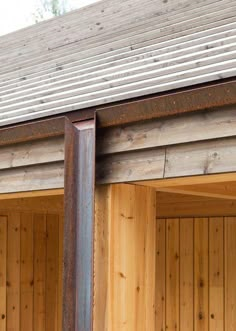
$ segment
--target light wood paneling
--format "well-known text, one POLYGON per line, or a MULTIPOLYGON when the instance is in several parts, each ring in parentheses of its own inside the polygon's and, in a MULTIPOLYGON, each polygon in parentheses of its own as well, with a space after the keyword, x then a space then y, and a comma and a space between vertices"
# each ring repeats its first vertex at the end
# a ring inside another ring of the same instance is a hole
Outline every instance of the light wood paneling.
POLYGON ((7 250, 8 254, 7 259, 7 330, 12 331, 14 330, 19 331, 20 329, 20 275, 20 241, 21 233, 20 218, 20 214, 16 212, 11 212, 8 216, 8 231, 7 235, 8 241, 7 250))
POLYGON ((182 185, 178 186, 161 188, 156 188, 161 192, 166 192, 180 194, 184 194, 202 196, 216 198, 235 200, 236 198, 236 182, 234 181, 227 181, 229 182, 215 183, 202 184, 192 185, 182 185))
POLYGON ((154 330, 154 323, 155 317, 154 312, 155 294, 155 281, 153 283, 152 278, 155 280, 155 211, 154 212, 155 202, 152 190, 142 189, 125 184, 112 187, 111 230, 110 274, 111 280, 111 323, 108 330, 120 330, 121 326, 125 330, 129 331, 134 330, 138 331, 149 330, 154 330), (149 209, 148 199, 152 200, 152 209, 149 209), (151 246, 152 250, 146 249, 151 246), (150 258, 152 263, 148 263, 150 258))
POLYGON ((110 209, 111 205, 111 197, 110 186, 100 186, 96 188, 95 203, 95 230, 94 253, 94 315, 94 331, 108 331, 109 307, 109 269, 110 245, 111 243, 109 239, 110 237, 110 232, 109 228, 110 224, 109 219, 111 211, 110 209))
POLYGON ((34 281, 33 268, 33 215, 30 213, 26 213, 24 212, 20 214, 21 220, 21 236, 20 240, 21 244, 20 251, 21 260, 20 269, 20 304, 21 308, 20 319, 20 327, 21 331, 28 331, 32 330, 33 326, 33 285, 34 281))
POLYGON ((180 330, 179 323, 179 219, 167 219, 166 222, 166 280, 167 278, 166 287, 166 328, 171 331, 180 330))
POLYGON ((156 206, 155 192, 153 189, 125 184, 120 184, 102 188, 98 188, 96 199, 95 258, 99 258, 95 263, 95 301, 94 306, 95 330, 100 331, 109 330, 140 331, 146 330, 155 331, 155 276, 156 272, 155 263, 156 251, 155 247, 156 229, 156 214, 155 210, 156 206), (99 280, 103 282, 100 286, 99 280), (99 316, 99 313, 106 316, 99 316), (103 272, 107 272, 107 277, 103 272))
POLYGON ((34 319, 33 317, 34 325, 34 331, 40 331, 45 330, 46 322, 46 304, 45 306, 46 300, 45 301, 46 293, 46 238, 47 234, 46 229, 46 214, 34 214, 34 242, 35 240, 34 247, 34 319))
POLYGON ((7 289, 7 258, 7 217, 5 216, 0 216, 0 330, 2 331, 6 331, 6 323, 7 303, 6 299, 7 289))
POLYGON ((57 208, 49 205, 48 197, 42 198, 41 196, 38 207, 34 209, 37 204, 37 198, 25 199, 17 201, 7 200, 5 205, 1 200, 0 207, 0 317, 0 330, 3 331, 44 331, 48 330, 53 331, 60 331, 62 326, 61 320, 62 298, 62 283, 61 279, 62 275, 62 257, 63 217, 63 208, 53 211, 57 208), (38 211, 42 206, 41 213, 38 211))
POLYGON ((211 331, 226 331, 235 329, 236 321, 235 313, 236 281, 235 263, 236 241, 236 217, 203 217, 199 218, 179 218, 157 219, 157 224, 161 225, 162 231, 157 231, 156 246, 157 252, 160 252, 160 240, 162 243, 164 231, 166 231, 166 241, 165 250, 162 254, 166 255, 165 263, 160 264, 160 254, 156 255, 156 266, 161 274, 164 275, 164 281, 159 282, 160 278, 159 274, 156 274, 156 306, 160 307, 160 298, 165 292, 166 294, 164 318, 161 314, 156 320, 156 331, 161 331, 166 329, 186 331, 200 330, 211 331), (165 324, 162 320, 166 320, 165 324))
POLYGON ((225 330, 232 331, 236 329, 236 270, 235 263, 236 257, 236 239, 235 241, 236 235, 236 217, 227 217, 225 220, 225 330))
POLYGON ((59 265, 58 261, 59 253, 59 220, 58 215, 47 215, 46 222, 47 220, 47 226, 46 249, 46 309, 46 331, 58 330, 58 278, 59 280, 58 273, 58 269, 59 265))
POLYGON ((192 217, 215 216, 232 216, 236 215, 236 201, 234 200, 219 199, 215 198, 197 196, 189 195, 177 194, 171 193, 157 192, 157 216, 161 218, 176 217, 192 217))
POLYGON ((194 271, 194 330, 199 331, 207 331, 208 329, 209 314, 208 313, 209 303, 208 290, 209 286, 208 279, 208 267, 209 263, 208 258, 208 247, 209 243, 208 236, 208 218, 196 218, 194 224, 194 267, 193 265, 194 271))
POLYGON ((193 330, 193 318, 194 304, 193 306, 194 298, 194 290, 193 283, 194 277, 193 272, 193 268, 188 266, 193 266, 194 253, 193 244, 193 230, 194 224, 192 218, 184 218, 179 220, 180 224, 180 232, 179 236, 180 244, 180 285, 179 283, 180 288, 179 292, 180 296, 180 330, 193 330))
POLYGON ((166 234, 165 219, 157 219, 156 224, 156 232, 157 230, 156 239, 156 276, 155 278, 156 282, 155 286, 156 292, 156 314, 155 326, 157 331, 161 330, 165 330, 166 320, 166 295, 165 286, 166 272, 165 268, 166 262, 166 234))
POLYGON ((219 331, 224 331, 224 320, 225 316, 224 311, 224 251, 224 220, 222 216, 217 218, 210 218, 209 221, 209 326, 210 330, 219 331))

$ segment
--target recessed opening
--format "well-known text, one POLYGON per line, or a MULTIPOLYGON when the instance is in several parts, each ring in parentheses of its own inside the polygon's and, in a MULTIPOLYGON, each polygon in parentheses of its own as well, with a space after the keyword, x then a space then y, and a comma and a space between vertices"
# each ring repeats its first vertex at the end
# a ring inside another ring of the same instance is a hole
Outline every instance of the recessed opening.
POLYGON ((115 184, 97 188, 96 203, 95 262, 95 323, 102 328, 107 322, 110 330, 120 330, 122 324, 126 331, 146 330, 178 330, 182 331, 201 330, 234 330, 236 326, 236 316, 233 308, 236 304, 236 270, 235 266, 236 254, 236 182, 233 174, 225 175, 204 176, 124 184, 115 184), (106 306, 110 308, 101 321, 101 311, 106 312, 106 306), (99 288, 101 281, 104 286, 99 288))
POLYGON ((63 220, 64 216, 63 195, 52 195, 47 192, 47 196, 33 196, 37 193, 29 193, 4 196, 9 199, 0 199, 0 330, 48 330, 57 331, 62 329, 62 266, 63 244, 63 220))

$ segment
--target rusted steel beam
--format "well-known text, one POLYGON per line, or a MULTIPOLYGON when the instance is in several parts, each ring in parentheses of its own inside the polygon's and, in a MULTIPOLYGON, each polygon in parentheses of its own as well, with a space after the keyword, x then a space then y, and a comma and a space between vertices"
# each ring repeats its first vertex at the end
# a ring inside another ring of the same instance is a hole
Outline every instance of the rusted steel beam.
POLYGON ((64 239, 63 306, 63 331, 92 331, 93 327, 93 254, 94 230, 94 203, 95 167, 95 120, 92 120, 76 123, 66 120, 65 133, 65 218, 64 239))
POLYGON ((133 122, 168 116, 197 111, 201 110, 214 109, 222 106, 226 106, 236 104, 236 80, 231 81, 215 83, 189 89, 184 89, 180 91, 167 93, 157 96, 142 98, 138 99, 140 100, 123 102, 116 105, 97 108, 98 127, 105 127, 125 124, 133 122))
POLYGON ((27 123, 15 126, 0 129, 0 146, 17 143, 46 138, 56 136, 63 135, 64 133, 65 120, 64 117, 58 117, 53 119, 47 120, 36 121, 31 123, 27 123))
POLYGON ((213 84, 209 84, 199 87, 190 88, 175 92, 170 92, 165 94, 133 100, 91 109, 86 109, 61 115, 60 117, 53 117, 43 120, 38 120, 18 125, 6 127, 0 129, 0 146, 26 141, 46 138, 47 137, 60 135, 64 134, 65 116, 72 122, 82 121, 92 119, 96 112, 98 121, 97 126, 102 128, 112 126, 125 124, 145 120, 170 116, 179 114, 204 110, 208 110, 231 105, 236 104, 236 79, 224 82, 220 82, 213 84))
MULTIPOLYGON (((42 120, 38 120, 32 121, 17 125, 12 126, 4 127, 0 129, 0 146, 28 141, 35 140, 64 135, 65 129, 65 116, 63 115, 61 116, 52 117, 42 120)), ((87 120, 94 118, 95 110, 83 110, 75 113, 67 114, 66 115, 71 122, 75 122, 87 120)))

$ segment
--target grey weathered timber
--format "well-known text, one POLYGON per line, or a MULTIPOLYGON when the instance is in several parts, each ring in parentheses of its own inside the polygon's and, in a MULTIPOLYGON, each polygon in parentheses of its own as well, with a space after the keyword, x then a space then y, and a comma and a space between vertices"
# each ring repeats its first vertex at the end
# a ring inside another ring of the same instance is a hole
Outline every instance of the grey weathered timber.
MULTIPOLYGON (((192 174, 212 173, 234 171, 234 162, 236 131, 236 112, 235 105, 191 114, 140 122, 123 126, 101 129, 97 134, 97 183, 103 183, 142 180, 181 176, 192 174)), ((33 190, 40 190, 52 188, 64 188, 64 136, 57 136, 23 143, 19 143, 0 147, 0 193, 6 193, 33 190)))
POLYGON ((146 179, 150 176, 150 179, 155 178, 163 178, 164 174, 165 160, 165 148, 160 148, 154 150, 154 149, 135 152, 130 152, 118 154, 110 155, 106 157, 97 159, 96 169, 97 177, 97 182, 98 184, 122 182, 141 180, 146 179))
POLYGON ((4 125, 95 106, 170 90, 236 76, 236 25, 235 21, 236 5, 235 0, 199 0, 194 2, 189 0, 157 1, 124 0, 120 1, 104 0, 93 5, 52 20, 47 21, 0 38, 0 59, 1 63, 0 74, 0 125, 4 125))
POLYGON ((0 148, 0 170, 19 167, 36 165, 41 164, 48 164, 52 162, 63 161, 64 159, 64 137, 62 136, 60 137, 52 138, 35 141, 13 145, 8 146, 0 148))
POLYGON ((0 172, 0 193, 12 193, 21 192, 42 190, 64 188, 64 161, 61 162, 55 162, 47 164, 43 164, 32 166, 14 168, 2 170, 0 172))
POLYGON ((93 331, 93 253, 94 231, 94 210, 95 164, 95 120, 92 120, 74 124, 69 121, 66 122, 65 139, 65 200, 64 255, 63 306, 63 331, 93 331))
POLYGON ((64 136, 60 136, 39 140, 34 140, 30 142, 21 143, 0 147, 0 193, 8 193, 41 190, 63 188, 64 186, 64 136))
POLYGON ((179 144, 216 138, 231 137, 236 135, 236 105, 229 107, 223 107, 213 111, 203 111, 197 114, 191 114, 170 118, 166 118, 147 121, 100 130, 98 135, 97 144, 97 155, 105 155, 118 153, 126 151, 133 151, 163 146, 179 144))
POLYGON ((208 140, 200 142, 181 144, 174 146, 160 147, 144 151, 138 151, 109 155, 97 161, 97 183, 101 184, 110 183, 136 181, 176 177, 233 172, 236 172, 236 137, 231 138, 225 138, 213 140, 208 140))

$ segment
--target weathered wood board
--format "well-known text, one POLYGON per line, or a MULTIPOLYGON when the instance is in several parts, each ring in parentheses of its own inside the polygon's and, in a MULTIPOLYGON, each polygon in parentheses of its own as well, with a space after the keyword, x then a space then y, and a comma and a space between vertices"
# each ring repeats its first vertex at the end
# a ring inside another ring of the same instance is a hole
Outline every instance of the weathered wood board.
POLYGON ((236 27, 235 20, 236 6, 234 0, 201 0, 194 2, 190 0, 171 1, 129 0, 116 1, 104 0, 93 5, 52 20, 1 37, 0 60, 3 64, 0 69, 0 125, 4 125, 95 106, 161 92, 235 76, 235 49, 236 27))

